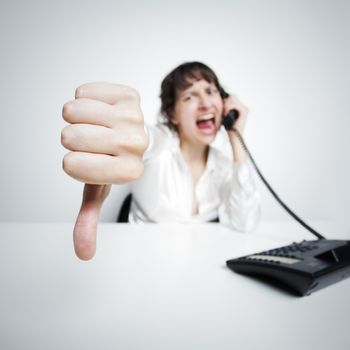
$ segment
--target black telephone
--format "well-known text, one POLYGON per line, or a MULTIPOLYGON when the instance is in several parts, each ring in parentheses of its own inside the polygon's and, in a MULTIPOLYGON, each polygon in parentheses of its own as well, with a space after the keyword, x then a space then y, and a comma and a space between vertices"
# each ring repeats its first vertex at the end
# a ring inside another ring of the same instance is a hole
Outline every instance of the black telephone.
POLYGON ((233 109, 229 111, 229 113, 225 116, 224 116, 222 120, 222 124, 225 128, 227 130, 233 130, 233 126, 239 116, 239 112, 235 109, 233 109))
POLYGON ((265 281, 272 282, 275 280, 281 283, 293 293, 301 296, 308 295, 315 291, 337 282, 350 276, 350 241, 320 239, 322 240, 305 241, 274 249, 234 259, 228 260, 226 263, 229 268, 238 273, 254 276, 261 276, 265 277, 265 281))
POLYGON ((237 258, 226 261, 227 266, 234 271, 238 273, 262 277, 269 282, 277 281, 281 283, 291 291, 301 296, 308 295, 315 291, 337 282, 350 276, 350 241, 344 240, 328 240, 322 235, 309 226, 292 211, 277 195, 261 173, 249 151, 239 131, 234 128, 234 124, 239 116, 239 112, 233 109, 227 115, 223 117, 222 123, 226 130, 231 130, 235 131, 254 168, 262 181, 273 196, 291 216, 309 231, 319 239, 311 241, 305 241, 274 249, 237 258))

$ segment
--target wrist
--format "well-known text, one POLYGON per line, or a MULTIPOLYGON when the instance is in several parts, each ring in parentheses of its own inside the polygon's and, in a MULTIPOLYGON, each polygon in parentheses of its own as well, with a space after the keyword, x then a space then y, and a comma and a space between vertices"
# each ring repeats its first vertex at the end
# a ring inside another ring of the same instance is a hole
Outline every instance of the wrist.
POLYGON ((236 133, 231 133, 235 135, 230 135, 229 139, 232 148, 233 156, 234 161, 238 163, 244 163, 246 160, 247 159, 246 152, 240 141, 240 140, 236 133))

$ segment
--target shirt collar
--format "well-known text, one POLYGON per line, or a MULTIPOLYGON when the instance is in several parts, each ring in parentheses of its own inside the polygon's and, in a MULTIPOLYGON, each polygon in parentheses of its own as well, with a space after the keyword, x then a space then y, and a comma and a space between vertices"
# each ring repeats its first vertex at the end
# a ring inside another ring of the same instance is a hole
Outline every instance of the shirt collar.
MULTIPOLYGON (((216 149, 213 147, 209 145, 208 157, 206 167, 206 171, 210 172, 210 173, 214 171, 215 170, 217 166, 216 159, 216 149)), ((180 140, 176 131, 171 130, 172 137, 172 141, 170 147, 172 153, 177 154, 181 153, 180 144, 180 140)))

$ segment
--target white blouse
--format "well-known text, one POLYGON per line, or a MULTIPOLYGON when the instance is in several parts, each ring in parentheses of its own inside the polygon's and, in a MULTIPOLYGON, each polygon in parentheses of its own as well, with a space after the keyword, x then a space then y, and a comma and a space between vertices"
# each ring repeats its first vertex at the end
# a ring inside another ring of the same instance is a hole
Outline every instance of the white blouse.
POLYGON ((145 222, 177 222, 184 223, 207 222, 219 217, 220 222, 228 224, 238 231, 249 231, 255 229, 260 217, 260 196, 256 189, 253 177, 248 163, 240 164, 234 163, 230 158, 225 156, 220 150, 210 146, 205 170, 198 181, 194 190, 191 173, 185 162, 180 149, 177 134, 164 125, 157 125, 152 127, 147 125, 146 129, 150 139, 150 144, 144 156, 144 164, 145 168, 143 176, 132 184, 132 192, 133 198, 128 221, 136 223, 145 222), (198 214, 192 215, 192 203, 194 194, 198 205, 198 214))

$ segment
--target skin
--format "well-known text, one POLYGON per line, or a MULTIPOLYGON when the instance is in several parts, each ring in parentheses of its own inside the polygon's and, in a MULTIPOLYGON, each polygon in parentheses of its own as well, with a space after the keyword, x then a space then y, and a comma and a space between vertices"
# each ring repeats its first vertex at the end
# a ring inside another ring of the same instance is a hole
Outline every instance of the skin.
POLYGON ((75 100, 67 102, 63 107, 62 117, 70 124, 61 131, 61 144, 70 151, 63 158, 63 168, 66 173, 76 179, 85 183, 81 208, 76 221, 73 234, 75 251, 79 259, 88 260, 94 256, 96 248, 96 232, 100 209, 110 190, 111 184, 123 184, 139 178, 143 172, 143 166, 142 157, 148 145, 148 139, 145 132, 143 117, 140 106, 140 99, 137 92, 133 89, 122 85, 103 83, 89 83, 76 88, 75 100))
MULTIPOLYGON (((230 95, 228 98, 222 99, 214 83, 210 83, 205 80, 193 81, 190 87, 178 93, 174 108, 174 115, 171 120, 177 126, 180 139, 180 146, 185 158, 198 158, 198 154, 201 154, 203 158, 210 143, 214 141, 215 137, 221 126, 222 116, 227 114, 232 109, 236 109, 239 113, 239 117, 234 126, 242 135, 246 121, 248 112, 248 108, 242 104, 240 100, 234 95, 230 95), (204 115, 212 114, 215 119, 215 128, 214 132, 208 135, 201 133, 197 126, 196 121, 204 115)), ((246 158, 245 152, 239 143, 238 137, 234 131, 229 131, 228 134, 232 149, 235 162, 244 162, 246 158)))
MULTIPOLYGON (((63 107, 62 115, 65 121, 69 123, 61 132, 61 144, 70 151, 63 158, 63 169, 70 176, 85 183, 83 194, 82 204, 75 225, 73 234, 75 253, 81 260, 89 260, 94 256, 96 249, 96 241, 97 225, 102 204, 108 195, 112 184, 123 184, 137 179, 143 174, 143 166, 142 157, 148 145, 148 139, 144 129, 144 121, 138 93, 132 88, 121 85, 105 83, 88 83, 76 88, 75 100, 67 102, 63 107)), ((222 99, 214 84, 201 80, 194 82, 189 88, 178 93, 174 109, 173 122, 178 126, 181 151, 188 166, 191 171, 194 185, 195 185, 205 169, 208 147, 210 143, 214 140, 221 125, 222 115, 227 114, 233 107, 239 111, 239 117, 234 126, 242 133, 249 110, 234 96, 222 99), (209 114, 215 118, 215 128, 210 132, 201 132, 196 123, 197 119, 209 114)), ((233 155, 236 162, 244 162, 246 155, 235 134, 231 130, 228 134, 232 148, 233 155)), ((193 205, 193 214, 199 210, 195 201, 193 205)))

